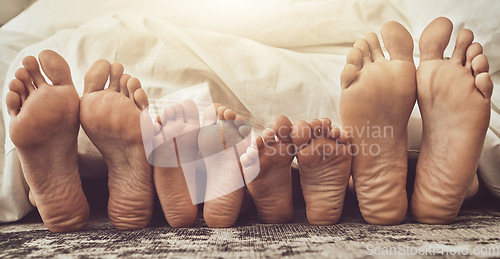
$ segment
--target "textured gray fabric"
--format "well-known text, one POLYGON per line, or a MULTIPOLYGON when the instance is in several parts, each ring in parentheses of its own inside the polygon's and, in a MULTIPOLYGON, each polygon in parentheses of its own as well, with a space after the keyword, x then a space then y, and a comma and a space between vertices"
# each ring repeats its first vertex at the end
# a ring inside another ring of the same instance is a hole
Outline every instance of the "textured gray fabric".
MULTIPOLYGON (((87 179, 82 182, 91 210, 92 217, 87 228, 79 232, 59 234, 49 232, 43 225, 37 211, 33 212, 19 222, 7 224, 0 224, 0 257, 51 257, 55 256, 94 257, 172 257, 243 258, 282 257, 301 258, 305 257, 341 258, 364 257, 371 253, 372 255, 389 253, 394 257, 426 251, 427 255, 440 254, 455 256, 457 251, 473 253, 475 249, 481 249, 491 257, 500 257, 500 200, 493 197, 482 187, 474 199, 467 201, 454 222, 448 225, 430 225, 418 224, 409 216, 401 225, 391 226, 376 226, 367 224, 362 218, 354 196, 347 192, 343 214, 339 223, 332 226, 313 226, 308 224, 305 213, 304 202, 300 192, 294 194, 294 203, 296 207, 295 219, 291 224, 275 225, 260 224, 255 212, 247 212, 239 219, 235 227, 226 229, 211 229, 206 226, 200 214, 194 227, 177 229, 169 227, 163 216, 157 200, 153 221, 147 229, 132 231, 120 231, 113 228, 106 215, 107 197, 107 179, 87 179)), ((408 196, 411 197, 416 161, 409 159, 408 196)), ((300 190, 300 183, 297 172, 293 171, 292 178, 294 189, 300 190)))
POLYGON ((90 256, 190 257, 207 257, 211 258, 228 257, 323 257, 330 258, 363 257, 370 253, 376 253, 375 247, 379 247, 378 253, 382 253, 393 246, 393 256, 401 256, 404 249, 413 254, 419 248, 442 246, 440 251, 451 256, 454 251, 468 251, 472 253, 475 247, 490 249, 490 256, 500 256, 500 209, 485 209, 463 210, 453 224, 447 225, 426 225, 414 223, 409 217, 402 225, 392 226, 375 226, 366 224, 356 209, 348 209, 339 224, 331 226, 313 226, 308 224, 303 209, 297 209, 294 223, 279 225, 260 224, 254 215, 240 218, 236 227, 225 229, 208 229, 203 220, 199 219, 194 227, 177 229, 169 227, 158 214, 147 229, 132 231, 119 231, 113 228, 104 214, 91 219, 87 228, 80 232, 60 234, 50 233, 43 225, 35 213, 20 222, 0 225, 0 257, 51 256, 59 255, 85 257, 90 256))

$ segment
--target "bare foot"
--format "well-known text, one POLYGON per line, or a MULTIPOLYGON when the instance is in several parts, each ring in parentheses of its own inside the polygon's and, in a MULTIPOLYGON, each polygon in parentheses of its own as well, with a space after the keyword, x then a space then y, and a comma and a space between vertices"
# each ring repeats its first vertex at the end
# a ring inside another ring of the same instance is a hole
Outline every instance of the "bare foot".
POLYGON ((291 175, 291 163, 294 157, 295 151, 290 135, 292 130, 292 124, 287 117, 281 115, 276 118, 272 129, 264 129, 262 137, 257 137, 255 141, 255 146, 251 146, 247 150, 241 157, 241 161, 245 179, 248 190, 257 209, 260 219, 265 223, 285 223, 290 221, 294 215, 291 175))
POLYGON ((198 136, 200 129, 199 114, 197 106, 193 101, 186 100, 165 109, 163 114, 159 115, 157 119, 155 142, 157 147, 154 152, 154 181, 157 193, 166 219, 172 227, 188 227, 194 224, 198 211, 196 202, 196 185, 195 181, 196 165, 196 161, 198 154, 198 136), (189 183, 192 188, 187 188, 189 183))
POLYGON ((206 224, 210 227, 229 227, 234 225, 238 217, 242 206, 246 188, 244 183, 239 161, 239 157, 250 145, 249 137, 251 130, 243 119, 235 114, 231 109, 217 104, 208 108, 204 118, 203 126, 200 131, 198 141, 198 145, 205 164, 207 175, 204 210, 203 214, 206 224))
POLYGON ((328 118, 320 120, 316 119, 308 123, 304 121, 297 121, 294 125, 292 135, 293 142, 298 149, 296 156, 299 164, 301 186, 306 205, 306 211, 308 220, 311 224, 318 225, 328 225, 335 224, 339 219, 341 215, 343 207, 346 189, 350 178, 351 160, 351 154, 350 145, 347 137, 342 133, 338 127, 331 127, 331 122, 328 118))
POLYGON ((449 42, 453 26, 451 22, 446 18, 441 17, 436 19, 426 27, 420 39, 420 50, 421 56, 420 65, 417 72, 418 100, 423 122, 423 139, 417 167, 414 192, 412 198, 412 214, 416 220, 423 223, 438 224, 450 223, 456 216, 467 193, 472 196, 477 190, 478 186, 476 172, 490 118, 490 99, 492 92, 493 84, 488 73, 489 66, 486 56, 482 54, 482 46, 478 43, 473 43, 473 33, 469 30, 462 30, 458 36, 452 57, 448 60, 443 60, 443 53, 449 42))
POLYGON ((41 73, 36 58, 32 56, 24 58, 23 63, 24 67, 17 70, 15 79, 10 82, 9 89, 6 99, 7 108, 11 117, 10 126, 10 136, 17 149, 25 178, 30 188, 30 199, 37 208, 46 227, 53 232, 64 232, 80 230, 86 226, 89 213, 87 201, 82 190, 77 161, 77 137, 79 130, 79 97, 73 84, 69 67, 65 60, 58 54, 48 49, 39 53, 39 60, 44 73, 51 80, 53 85, 48 84, 41 73))
POLYGON ((80 103, 80 118, 83 129, 90 139, 103 155, 108 168, 108 182, 109 190, 108 215, 113 225, 119 229, 134 229, 146 227, 151 220, 153 205, 153 188, 152 169, 146 158, 141 132, 140 119, 141 111, 148 106, 147 97, 138 80, 123 74, 123 66, 116 63, 111 66, 107 60, 100 60, 93 64, 85 76, 84 94, 80 103), (110 78, 109 87, 104 89, 108 77, 110 78))
POLYGON ((381 32, 384 44, 390 55, 391 61, 385 59, 376 34, 370 33, 363 39, 357 41, 347 56, 347 63, 341 76, 342 91, 340 101, 340 113, 343 129, 352 136, 351 147, 353 151, 352 174, 355 189, 361 212, 367 223, 387 225, 400 223, 405 217, 407 208, 406 182, 407 168, 407 124, 416 99, 416 90, 415 67, 413 61, 413 40, 407 30, 397 22, 389 22, 383 25, 381 32))

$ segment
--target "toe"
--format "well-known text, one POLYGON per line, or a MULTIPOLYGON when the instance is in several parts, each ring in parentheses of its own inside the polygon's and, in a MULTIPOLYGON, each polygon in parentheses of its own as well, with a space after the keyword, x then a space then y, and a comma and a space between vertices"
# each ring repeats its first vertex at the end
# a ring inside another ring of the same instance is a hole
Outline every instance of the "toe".
POLYGON ((252 125, 246 122, 246 121, 242 116, 236 115, 234 120, 233 122, 236 128, 238 128, 238 130, 241 136, 245 139, 249 136, 248 135, 252 133, 252 125))
POLYGON ((467 29, 462 29, 459 33, 456 41, 455 48, 452 55, 451 60, 458 63, 462 65, 464 65, 466 60, 466 52, 469 47, 472 43, 474 38, 473 32, 467 29))
POLYGON ((394 21, 392 21, 384 24, 381 29, 381 33, 385 48, 386 48, 389 53, 391 60, 402 60, 409 61, 413 62, 413 51, 414 47, 413 43, 413 39, 411 35, 406 28, 399 23, 394 21))
POLYGON ((259 151, 260 150, 264 147, 264 138, 263 140, 262 136, 257 136, 255 139, 255 145, 259 151))
POLYGON ((199 117, 199 112, 198 108, 194 102, 195 101, 189 100, 185 100, 181 102, 184 112, 185 120, 188 124, 200 126, 199 117))
POLYGON ((163 114, 160 115, 160 120, 163 125, 164 125, 169 121, 173 121, 176 113, 175 112, 175 108, 172 106, 167 106, 169 107, 165 108, 163 114))
POLYGON ((310 127, 308 123, 302 120, 300 120, 295 122, 292 128, 292 134, 291 132, 292 140, 293 144, 297 147, 297 151, 303 148, 310 141, 312 136, 312 132, 310 127))
POLYGON ((140 110, 143 110, 149 106, 149 102, 147 96, 145 92, 141 87, 141 85, 140 81, 136 78, 130 78, 127 83, 127 87, 130 95, 130 97, 135 103, 140 110))
POLYGON ((422 61, 443 59, 443 54, 449 42, 452 33, 453 25, 451 21, 447 18, 443 17, 439 17, 432 21, 424 30, 421 35, 419 44, 420 56, 420 60, 422 61))
POLYGON ((38 62, 35 57, 31 56, 28 56, 23 59, 22 63, 24 67, 25 67, 33 81, 36 87, 42 87, 43 85, 47 85, 47 84, 42 74, 41 74, 38 62))
POLYGON ((137 106, 142 110, 146 109, 149 105, 149 103, 147 95, 143 89, 141 88, 140 88, 134 92, 134 99, 137 106))
POLYGON ((85 75, 84 80, 84 94, 89 93, 96 91, 103 90, 107 81, 110 71, 110 63, 106 60, 99 60, 94 63, 89 69, 85 75))
POLYGON ((385 60, 385 58, 381 48, 379 40, 376 34, 374 33, 370 33, 366 35, 365 39, 368 44, 371 58, 374 61, 381 60, 381 59, 385 60))
POLYGON ((220 105, 221 104, 215 104, 209 105, 205 111, 203 121, 203 126, 207 126, 216 124, 217 122, 217 110, 220 105))
POLYGON ((249 146, 246 151, 240 158, 240 160, 242 164, 242 166, 247 166, 247 167, 253 164, 253 163, 258 157, 258 152, 257 147, 253 146, 249 146))
POLYGON ((359 50, 362 56, 363 64, 367 64, 372 62, 372 60, 370 56, 370 51, 369 46, 366 40, 362 39, 360 39, 355 42, 353 47, 359 50))
POLYGON ((346 144, 349 140, 349 137, 347 133, 342 131, 341 130, 339 137, 337 138, 337 142, 342 144, 346 144))
POLYGON ((21 106, 21 99, 20 95, 16 92, 12 91, 7 92, 6 101, 7 110, 10 116, 15 116, 19 113, 21 106))
POLYGON ((339 127, 333 127, 329 130, 328 134, 330 138, 334 139, 338 139, 340 137, 341 133, 341 131, 339 127))
POLYGON ((119 91, 120 89, 120 80, 122 75, 124 71, 124 66, 118 63, 112 63, 110 69, 110 76, 109 89, 115 91, 119 91))
POLYGON ((467 68, 471 68, 472 62, 473 59, 480 54, 484 53, 483 52, 483 48, 480 43, 474 42, 468 48, 466 54, 466 66, 467 68))
POLYGON ((184 111, 183 107, 181 103, 177 103, 173 105, 174 111, 175 109, 175 114, 173 118, 173 120, 181 122, 185 122, 184 117, 184 111))
POLYGON ((223 120, 225 119, 224 116, 225 111, 229 108, 225 106, 219 106, 217 109, 217 116, 219 120, 223 120))
POLYGON ((137 78, 133 77, 127 81, 127 82, 126 86, 128 94, 131 99, 134 99, 134 95, 135 91, 136 91, 141 88, 141 84, 139 80, 137 78))
POLYGON ((226 120, 227 122, 234 123, 234 121, 236 117, 236 113, 231 109, 228 108, 224 110, 222 114, 223 120, 226 120))
POLYGON ((240 160, 241 164, 243 167, 247 167, 253 164, 253 159, 250 158, 247 154, 248 153, 243 153, 245 154, 241 155, 240 160))
POLYGON ((9 84, 9 90, 15 92, 20 96, 22 103, 26 100, 26 92, 25 87, 22 81, 16 78, 17 79, 13 79, 9 84))
POLYGON ((362 66, 362 59, 363 57, 361 51, 357 48, 351 48, 348 53, 346 57, 346 64, 351 64, 355 66, 357 70, 361 70, 362 66))
POLYGON ((119 87, 117 91, 123 94, 128 97, 129 95, 127 85, 128 85, 128 81, 132 78, 130 75, 126 74, 122 74, 121 78, 120 76, 119 87))
POLYGON ((317 119, 314 119, 309 122, 309 125, 311 129, 312 134, 312 138, 319 138, 323 135, 322 128, 322 123, 321 121, 317 119))
POLYGON ((276 141, 275 137, 276 133, 273 129, 267 128, 263 131, 262 135, 262 139, 265 146, 267 146, 271 144, 276 142, 276 141))
POLYGON ((359 71, 359 70, 355 65, 351 64, 346 64, 343 71, 342 71, 340 79, 341 79, 341 87, 344 89, 348 88, 356 78, 359 71))
POLYGON ((483 54, 479 54, 481 55, 478 55, 472 60, 471 65, 472 70, 474 74, 474 76, 476 76, 482 73, 487 73, 489 70, 489 63, 487 57, 483 54))
POLYGON ((51 50, 44 50, 39 54, 39 58, 40 64, 44 72, 51 81, 53 85, 73 85, 70 68, 68 64, 64 58, 55 52, 51 50))
POLYGON ((238 115, 236 115, 234 119, 234 123, 235 127, 240 128, 242 126, 250 126, 242 116, 238 115))
POLYGON ((321 118, 321 128, 322 136, 327 137, 331 126, 332 124, 331 120, 327 118, 323 118, 322 120, 321 118))
POLYGON ((246 153, 248 156, 248 157, 252 159, 252 160, 258 158, 258 150, 256 146, 249 146, 246 151, 246 153))
POLYGON ((279 141, 285 143, 292 143, 292 140, 290 136, 291 134, 292 128, 292 124, 289 119, 285 116, 284 115, 280 115, 275 118, 274 122, 273 129, 276 133, 276 135, 279 141))
POLYGON ((19 68, 15 73, 15 77, 21 81, 23 82, 26 92, 27 96, 32 92, 35 90, 31 77, 28 71, 23 67, 21 68, 19 68))
POLYGON ((485 98, 491 98, 493 89, 493 83, 490 77, 489 73, 481 73, 476 76, 475 81, 476 86, 480 91, 485 98))

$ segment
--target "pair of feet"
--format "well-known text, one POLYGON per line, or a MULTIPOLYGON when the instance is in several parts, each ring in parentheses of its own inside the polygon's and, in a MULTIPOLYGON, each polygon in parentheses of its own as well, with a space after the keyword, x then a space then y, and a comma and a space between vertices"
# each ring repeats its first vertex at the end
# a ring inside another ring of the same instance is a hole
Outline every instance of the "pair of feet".
POLYGON ((411 201, 412 214, 417 221, 424 223, 442 224, 451 222, 456 216, 464 199, 476 193, 478 186, 476 172, 487 128, 489 124, 490 102, 493 84, 488 73, 489 65, 480 43, 473 43, 473 33, 463 29, 458 35, 454 52, 450 59, 442 58, 451 36, 453 25, 448 19, 440 17, 429 24, 420 37, 420 65, 416 71, 413 61, 413 39, 405 28, 396 22, 386 23, 381 30, 383 42, 390 55, 390 61, 385 59, 376 35, 372 33, 357 41, 347 56, 347 63, 341 76, 342 92, 340 102, 340 114, 343 128, 351 134, 351 142, 353 150, 352 175, 361 212, 366 221, 373 224, 398 224, 405 218, 407 207, 406 183, 407 163, 407 124, 416 100, 418 101, 423 123, 422 145, 418 159, 414 191, 411 201))
POLYGON ((301 188, 305 201, 308 221, 312 224, 319 225, 328 225, 335 224, 341 216, 346 189, 349 181, 351 162, 351 152, 348 138, 338 127, 332 126, 332 122, 328 119, 314 119, 309 122, 301 121, 296 121, 293 125, 287 117, 281 115, 276 118, 272 127, 264 130, 262 136, 257 136, 254 143, 241 158, 242 169, 248 191, 255 205, 260 218, 265 223, 287 223, 294 217, 291 176, 291 163, 295 156, 299 165, 301 188))
POLYGON ((16 71, 15 79, 11 81, 6 99, 7 108, 11 117, 10 126, 10 137, 16 146, 25 178, 30 188, 30 200, 38 209, 44 223, 52 232, 63 232, 79 230, 85 227, 89 214, 89 207, 81 186, 78 164, 78 143, 77 139, 81 125, 90 139, 99 150, 107 163, 109 192, 108 214, 112 223, 119 229, 131 229, 145 227, 151 219, 153 206, 153 182, 151 165, 147 162, 141 137, 140 118, 141 111, 148 106, 148 99, 138 80, 123 73, 123 66, 102 60, 96 62, 89 70, 85 77, 84 94, 80 100, 72 81, 70 69, 65 60, 55 52, 47 50, 40 53, 39 60, 44 73, 53 84, 48 84, 40 71, 38 60, 30 55, 23 60, 23 67, 16 71), (109 77, 109 88, 104 88, 109 77))

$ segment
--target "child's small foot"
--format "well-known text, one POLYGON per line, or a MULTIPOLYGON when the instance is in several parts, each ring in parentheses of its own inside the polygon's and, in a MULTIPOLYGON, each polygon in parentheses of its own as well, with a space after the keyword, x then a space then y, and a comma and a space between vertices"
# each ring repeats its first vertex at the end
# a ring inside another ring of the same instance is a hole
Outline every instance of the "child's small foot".
POLYGON ((190 100, 186 100, 166 108, 162 114, 158 116, 157 121, 154 140, 156 148, 153 156, 154 166, 153 170, 155 187, 166 219, 172 227, 188 227, 194 224, 198 211, 196 203, 196 185, 195 181, 196 165, 196 161, 198 154, 198 135, 200 130, 199 115, 198 109, 195 103, 190 100), (187 188, 189 184, 192 188, 187 188))
POLYGON ((294 214, 291 177, 291 163, 295 154, 295 150, 290 136, 292 128, 292 124, 287 117, 281 115, 276 118, 272 129, 264 129, 262 137, 257 137, 255 141, 255 146, 249 147, 241 157, 241 161, 247 187, 257 209, 259 216, 264 223, 284 223, 288 222, 293 218, 294 214))
POLYGON ((250 129, 245 121, 232 110, 218 104, 208 108, 204 118, 203 126, 199 134, 198 145, 206 167, 207 175, 204 210, 203 214, 206 224, 210 227, 229 227, 234 225, 238 217, 242 206, 246 188, 244 184, 239 161, 239 156, 250 144, 250 129))
POLYGON ((296 156, 298 161, 300 172, 300 177, 303 195, 305 200, 308 221, 312 224, 319 225, 328 225, 335 224, 339 219, 341 215, 343 207, 345 194, 349 180, 351 164, 351 154, 350 145, 347 137, 341 131, 338 127, 331 127, 331 121, 328 119, 319 120, 315 119, 308 123, 304 121, 297 121, 294 125, 292 136, 293 142, 298 149, 296 156))

